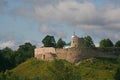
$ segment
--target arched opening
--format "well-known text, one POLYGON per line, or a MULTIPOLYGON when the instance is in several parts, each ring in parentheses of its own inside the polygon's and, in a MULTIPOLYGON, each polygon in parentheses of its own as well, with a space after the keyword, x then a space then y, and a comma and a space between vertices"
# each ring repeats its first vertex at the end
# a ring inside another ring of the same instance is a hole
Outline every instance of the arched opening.
POLYGON ((45 59, 45 55, 43 55, 42 57, 43 61, 45 59))

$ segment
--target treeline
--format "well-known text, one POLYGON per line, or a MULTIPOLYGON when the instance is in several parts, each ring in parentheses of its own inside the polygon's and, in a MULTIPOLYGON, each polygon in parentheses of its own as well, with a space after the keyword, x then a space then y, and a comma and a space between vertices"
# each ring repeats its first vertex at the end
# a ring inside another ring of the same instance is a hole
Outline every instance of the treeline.
MULTIPOLYGON (((44 45, 44 47, 50 47, 61 48, 65 47, 63 46, 66 45, 66 42, 61 39, 63 38, 59 38, 57 42, 56 41, 54 37, 55 36, 46 35, 48 36, 44 36, 46 37, 42 40, 42 42, 44 45)), ((91 37, 90 36, 86 36, 85 38, 84 36, 84 42, 85 40, 84 44, 83 48, 84 47, 94 48, 95 46, 91 37)))
POLYGON ((100 41, 100 47, 104 48, 105 47, 120 47, 120 40, 118 40, 114 45, 113 42, 109 39, 104 39, 100 41))
POLYGON ((25 44, 18 46, 20 47, 16 50, 15 51, 10 48, 7 47, 1 50, 0 51, 0 73, 2 71, 3 72, 8 69, 8 70, 14 68, 15 67, 29 58, 33 57, 34 56, 34 52, 35 46, 30 43, 25 43, 25 44))
POLYGON ((44 45, 44 47, 50 47, 61 48, 67 43, 61 39, 63 38, 59 38, 57 42, 56 41, 54 37, 55 36, 46 35, 48 36, 44 36, 46 37, 42 40, 42 42, 44 45))
MULTIPOLYGON (((64 47, 65 44, 66 46, 66 42, 61 39, 63 38, 59 38, 57 42, 55 40, 54 36, 46 35, 48 36, 44 36, 46 37, 42 40, 42 42, 44 45, 44 47, 49 47, 62 48, 64 47)), ((99 47, 102 48, 107 48, 116 47, 120 47, 120 40, 118 40, 114 45, 113 42, 108 38, 106 39, 104 39, 99 42, 99 47)), ((84 38, 84 42, 83 45, 84 43, 83 47, 91 48, 95 48, 95 45, 91 37, 89 36, 85 36, 84 38)))

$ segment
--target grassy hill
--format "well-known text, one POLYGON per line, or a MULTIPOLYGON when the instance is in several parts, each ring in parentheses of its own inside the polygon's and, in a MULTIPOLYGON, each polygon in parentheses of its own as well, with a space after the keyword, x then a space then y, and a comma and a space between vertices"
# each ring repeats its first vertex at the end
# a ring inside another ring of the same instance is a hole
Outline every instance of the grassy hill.
POLYGON ((13 74, 26 78, 38 80, 114 80, 114 75, 117 68, 117 64, 115 59, 98 58, 95 58, 87 60, 82 61, 78 63, 70 63, 64 60, 47 61, 41 61, 34 58, 32 58, 30 59, 25 62, 21 64, 17 67, 12 70, 13 74))

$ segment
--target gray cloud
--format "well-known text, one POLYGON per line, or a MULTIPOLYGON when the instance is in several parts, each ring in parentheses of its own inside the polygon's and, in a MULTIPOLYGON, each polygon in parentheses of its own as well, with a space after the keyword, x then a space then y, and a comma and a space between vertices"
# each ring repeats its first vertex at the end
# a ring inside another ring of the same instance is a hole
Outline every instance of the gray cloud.
MULTIPOLYGON (((66 1, 73 1, 71 0, 20 0, 22 2, 26 4, 33 5, 45 6, 49 4, 53 4, 51 5, 58 4, 59 2, 66 1)), ((16 0, 18 1, 20 1, 18 0, 16 0)))
POLYGON ((120 0, 107 0, 118 4, 120 4, 120 0))
POLYGON ((3 0, 0 0, 0 6, 3 6, 7 4, 7 1, 3 0))
POLYGON ((4 6, 8 3, 4 0, 0 0, 0 13, 4 13, 4 6))
POLYGON ((20 36, 16 36, 14 33, 10 33, 4 34, 0 33, 0 49, 2 49, 6 47, 8 47, 14 50, 16 50, 20 47, 19 46, 27 42, 31 42, 30 43, 37 46, 38 48, 38 44, 39 45, 37 41, 31 40, 27 40, 23 39, 23 38, 22 36, 22 40, 20 36))
POLYGON ((6 47, 13 48, 15 47, 15 42, 13 41, 9 41, 1 42, 0 40, 0 45, 1 43, 0 48, 1 49, 2 49, 6 47))
MULTIPOLYGON (((32 9, 24 8, 17 8, 13 10, 13 13, 18 16, 21 16, 33 19, 34 20, 45 24, 51 22, 51 21, 66 24, 75 28, 80 29, 94 36, 102 38, 109 37, 114 39, 114 41, 120 38, 117 36, 120 35, 119 31, 120 31, 120 12, 120 8, 118 5, 117 7, 113 4, 114 5, 105 6, 101 8, 98 8, 92 3, 87 0, 80 2, 78 2, 79 0, 44 0, 22 0, 25 2, 29 4, 33 4, 34 6, 33 5, 32 9), (43 3, 44 5, 44 6, 42 5, 43 3), (34 5, 35 4, 37 5, 34 5), (38 5, 39 4, 41 5, 38 5)), ((58 35, 62 35, 63 37, 63 33, 57 33, 57 31, 55 31, 47 27, 41 27, 41 32, 44 33, 49 33, 58 36, 58 35)), ((114 1, 112 0, 106 0, 109 1, 114 1)))
POLYGON ((65 32, 61 30, 57 31, 54 27, 54 29, 49 28, 49 26, 47 25, 41 25, 40 28, 40 32, 44 34, 47 34, 52 35, 56 37, 62 38, 66 38, 66 33, 65 32))
POLYGON ((17 49, 18 46, 14 39, 15 35, 12 33, 4 34, 0 33, 0 49, 2 49, 6 47, 12 48, 13 49, 17 49))

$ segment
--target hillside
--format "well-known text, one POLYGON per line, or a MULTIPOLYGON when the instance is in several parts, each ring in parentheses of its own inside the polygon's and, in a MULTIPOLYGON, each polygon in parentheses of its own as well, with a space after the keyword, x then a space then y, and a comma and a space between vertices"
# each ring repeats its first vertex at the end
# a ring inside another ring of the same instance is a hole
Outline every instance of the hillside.
POLYGON ((81 80, 114 80, 114 76, 116 68, 117 68, 116 61, 115 59, 96 58, 91 59, 82 61, 76 64, 70 63, 64 60, 47 61, 41 61, 34 58, 32 58, 30 59, 25 62, 21 64, 17 67, 12 70, 12 71, 15 75, 23 77, 32 79, 34 78, 36 80, 35 78, 42 80, 73 80, 77 79, 75 80, 80 80, 81 77, 81 80))

